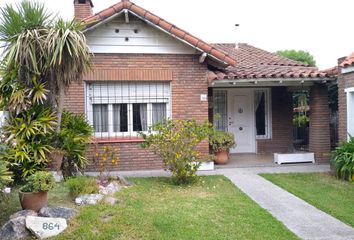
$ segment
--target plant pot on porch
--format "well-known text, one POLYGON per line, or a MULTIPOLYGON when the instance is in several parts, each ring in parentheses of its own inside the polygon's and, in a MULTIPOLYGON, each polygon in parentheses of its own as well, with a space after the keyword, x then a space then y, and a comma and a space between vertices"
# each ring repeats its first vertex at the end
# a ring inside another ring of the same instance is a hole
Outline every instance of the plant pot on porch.
POLYGON ((226 164, 228 162, 229 158, 229 152, 228 150, 224 150, 222 151, 216 152, 215 154, 215 158, 214 162, 217 164, 226 164))
POLYGON ((42 208, 46 206, 48 202, 48 193, 47 191, 39 192, 24 192, 20 191, 19 194, 20 203, 23 210, 32 210, 37 212, 42 208))

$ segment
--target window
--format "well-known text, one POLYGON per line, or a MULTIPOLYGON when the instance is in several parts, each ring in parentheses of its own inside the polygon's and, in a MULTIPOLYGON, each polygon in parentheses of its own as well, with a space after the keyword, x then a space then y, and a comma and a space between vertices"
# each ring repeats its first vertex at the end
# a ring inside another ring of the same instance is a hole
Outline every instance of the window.
POLYGON ((258 139, 266 139, 271 137, 271 126, 270 121, 271 123, 270 117, 269 90, 265 89, 261 90, 255 90, 254 94, 255 106, 255 119, 256 131, 256 135, 258 139))
POLYGON ((353 112, 354 106, 354 88, 346 88, 345 91, 347 95, 347 135, 348 141, 351 136, 354 136, 354 110, 353 112))
POLYGON ((142 131, 147 131, 149 127, 170 117, 170 85, 166 82, 118 82, 95 82, 87 83, 87 94, 86 107, 87 117, 94 128, 96 138, 97 137, 137 136, 137 132, 142 131))
POLYGON ((214 90, 213 93, 213 117, 214 115, 213 123, 216 129, 222 131, 227 131, 227 91, 225 90, 214 90))

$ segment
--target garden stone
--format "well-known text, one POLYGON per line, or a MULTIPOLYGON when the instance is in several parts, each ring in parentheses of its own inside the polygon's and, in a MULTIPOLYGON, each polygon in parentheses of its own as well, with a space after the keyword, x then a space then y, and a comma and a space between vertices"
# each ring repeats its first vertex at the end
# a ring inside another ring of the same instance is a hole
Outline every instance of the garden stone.
POLYGON ((63 181, 64 177, 63 176, 62 171, 57 171, 59 172, 55 171, 50 172, 52 173, 53 177, 54 177, 56 182, 58 183, 63 181))
POLYGON ((119 180, 123 185, 128 186, 132 186, 133 184, 127 180, 122 176, 117 177, 119 178, 119 180))
POLYGON ((121 190, 121 186, 117 183, 119 182, 112 182, 105 187, 100 186, 100 192, 98 193, 105 195, 112 195, 121 190))
POLYGON ((107 197, 105 198, 104 199, 104 203, 110 205, 115 205, 119 203, 119 202, 116 198, 112 197, 107 197))
POLYGON ((13 218, 3 225, 3 226, 0 230, 0 239, 3 240, 14 240, 25 239, 29 237, 30 236, 30 232, 26 229, 25 224, 25 217, 21 216, 19 217, 13 218))
POLYGON ((75 203, 78 205, 95 205, 100 201, 103 199, 104 195, 100 194, 84 194, 86 195, 81 195, 75 199, 75 203))
POLYGON ((37 238, 42 239, 43 239, 55 236, 59 234, 64 231, 67 227, 67 224, 66 219, 62 218, 51 218, 41 217, 27 216, 25 222, 26 220, 26 226, 37 238))
POLYGON ((39 216, 44 217, 59 218, 70 219, 74 217, 75 217, 78 212, 77 210, 69 208, 61 207, 43 207, 39 212, 39 216))
POLYGON ((38 216, 37 212, 36 212, 32 210, 23 210, 19 211, 15 213, 10 216, 10 219, 14 219, 20 217, 34 216, 38 216))

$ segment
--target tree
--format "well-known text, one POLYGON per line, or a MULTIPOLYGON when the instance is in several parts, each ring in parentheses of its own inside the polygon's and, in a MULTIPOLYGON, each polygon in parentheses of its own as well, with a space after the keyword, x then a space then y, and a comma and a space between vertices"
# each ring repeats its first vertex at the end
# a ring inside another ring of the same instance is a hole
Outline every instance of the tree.
POLYGON ((307 64, 308 66, 312 66, 314 67, 316 66, 316 62, 314 59, 313 54, 312 56, 309 52, 301 50, 281 50, 276 52, 277 55, 291 59, 297 61, 307 64))
MULTIPOLYGON (((16 71, 16 81, 19 85, 28 87, 31 91, 33 87, 33 77, 40 84, 44 84, 41 98, 45 100, 57 114, 57 133, 60 133, 60 125, 65 93, 71 82, 81 80, 84 74, 92 68, 92 61, 85 37, 81 31, 82 25, 74 20, 70 21, 58 20, 54 20, 45 8, 43 4, 30 2, 26 0, 15 6, 7 5, 1 10, 0 25, 0 41, 5 42, 5 50, 4 54, 3 65, 7 74, 16 71)), ((17 103, 22 104, 21 98, 17 103)))

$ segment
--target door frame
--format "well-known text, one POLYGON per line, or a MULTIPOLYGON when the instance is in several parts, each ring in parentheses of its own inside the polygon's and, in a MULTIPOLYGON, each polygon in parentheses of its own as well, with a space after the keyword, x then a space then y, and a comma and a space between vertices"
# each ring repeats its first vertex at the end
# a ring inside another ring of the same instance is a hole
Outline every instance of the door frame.
MULTIPOLYGON (((250 124, 251 125, 250 132, 252 141, 251 142, 251 151, 243 153, 256 153, 257 151, 257 145, 255 129, 255 124, 254 103, 254 89, 252 88, 234 88, 230 89, 224 89, 227 90, 227 120, 228 132, 230 132, 229 130, 230 122, 230 117, 233 112, 233 104, 234 96, 239 93, 239 94, 248 95, 250 100, 250 110, 251 112, 250 117, 251 115, 250 124)), ((231 149, 230 150, 231 153, 236 153, 235 150, 231 149)), ((235 133, 232 132, 234 135, 235 133)))

